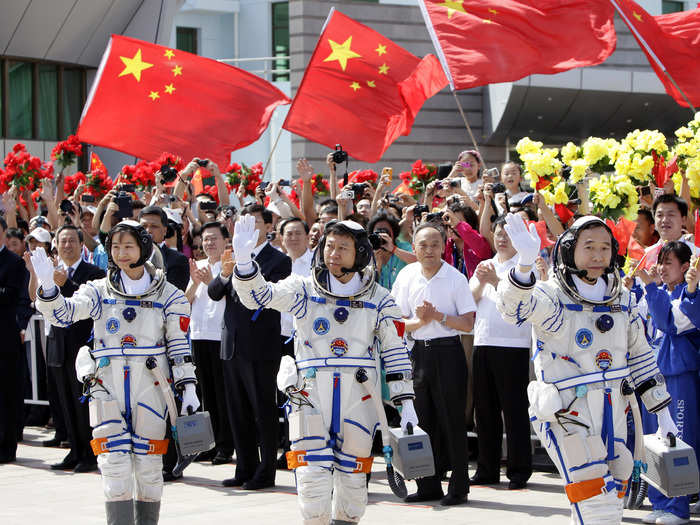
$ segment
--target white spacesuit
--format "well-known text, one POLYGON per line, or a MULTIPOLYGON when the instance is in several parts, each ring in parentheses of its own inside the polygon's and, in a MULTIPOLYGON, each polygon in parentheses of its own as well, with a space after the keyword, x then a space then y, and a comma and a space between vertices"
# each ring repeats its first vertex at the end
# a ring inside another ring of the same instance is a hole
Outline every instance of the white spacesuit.
MULTIPOLYGON (((56 326, 66 326, 82 319, 94 319, 93 349, 82 348, 76 361, 76 370, 79 380, 85 383, 89 405, 90 423, 93 428, 92 448, 97 457, 107 503, 107 519, 109 524, 130 524, 149 525, 157 523, 163 484, 162 471, 162 456, 167 450, 168 440, 164 439, 168 414, 165 399, 152 372, 146 366, 147 359, 153 357, 163 373, 176 389, 185 390, 183 405, 197 408, 199 404, 194 393, 195 369, 191 361, 188 331, 190 306, 182 291, 166 281, 164 272, 145 262, 150 254, 152 243, 146 231, 134 221, 125 221, 114 227, 107 241, 107 252, 111 260, 107 278, 86 283, 70 298, 65 298, 47 282, 43 283, 36 306, 47 320, 56 326), (145 272, 140 280, 142 292, 136 294, 126 294, 125 277, 112 261, 110 251, 111 236, 116 232, 132 232, 139 240, 142 249, 138 265, 144 265, 145 272)), ((31 259, 38 274, 43 266, 42 254, 35 254, 31 259)))
POLYGON ((332 279, 322 260, 326 235, 320 242, 315 254, 311 277, 292 276, 277 283, 267 283, 253 264, 242 266, 241 229, 247 228, 244 216, 235 227, 234 246, 237 263, 233 284, 242 303, 250 309, 271 308, 291 313, 294 319, 296 364, 291 358, 283 359, 278 376, 278 387, 289 394, 293 408, 289 416, 290 451, 287 455, 289 467, 296 469, 298 496, 304 523, 308 525, 327 525, 332 515, 334 524, 359 522, 367 502, 366 475, 372 464, 371 449, 374 435, 380 423, 372 395, 381 396, 375 360, 380 358, 393 403, 398 406, 405 400, 402 421, 413 416, 413 424, 417 422, 412 406, 413 392, 411 369, 404 338, 402 315, 389 292, 374 282, 373 268, 367 268, 371 252, 366 233, 358 224, 347 221, 336 223, 354 238, 357 255, 354 271, 365 268, 364 279, 357 272, 348 286, 358 285, 350 297, 340 295, 330 284, 332 279))
MULTIPOLYGON (((606 290, 599 300, 591 300, 583 296, 573 256, 578 237, 582 229, 606 225, 596 217, 583 217, 563 234, 555 247, 553 276, 548 280, 523 279, 515 269, 498 285, 499 309, 505 319, 515 324, 531 322, 533 326, 533 356, 536 378, 528 387, 531 420, 538 436, 566 483, 566 492, 572 507, 572 522, 584 524, 617 524, 622 520, 623 499, 634 464, 632 455, 625 445, 627 435, 626 418, 629 403, 620 390, 624 380, 629 381, 650 412, 662 412, 671 400, 644 334, 644 327, 635 302, 627 290, 621 288, 614 257, 617 252, 617 242, 612 240, 613 259, 597 283, 606 290)), ((520 267, 527 267, 535 260, 528 255, 527 236, 536 253, 540 241, 534 229, 528 232, 521 220, 509 215, 507 231, 520 255, 520 267)))

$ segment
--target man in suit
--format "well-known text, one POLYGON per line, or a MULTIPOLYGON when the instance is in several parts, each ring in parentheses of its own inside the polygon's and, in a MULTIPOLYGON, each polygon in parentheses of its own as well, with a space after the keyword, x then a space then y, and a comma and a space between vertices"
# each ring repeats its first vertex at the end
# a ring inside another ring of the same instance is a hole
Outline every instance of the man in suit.
MULTIPOLYGON (((52 326, 47 339, 47 362, 50 374, 53 374, 71 448, 67 456, 61 462, 50 466, 54 470, 64 470, 71 469, 75 472, 89 472, 97 469, 96 458, 93 453, 90 444, 92 437, 87 403, 81 403, 82 385, 77 379, 75 371, 75 362, 79 349, 90 342, 94 321, 87 319, 63 328, 52 326)), ((83 235, 79 229, 72 225, 65 225, 58 229, 56 237, 59 262, 54 273, 54 281, 64 297, 71 297, 83 283, 105 277, 105 272, 98 267, 82 260, 83 235)))
MULTIPOLYGON (((222 258, 221 274, 211 281, 208 287, 209 296, 216 301, 226 297, 221 353, 228 410, 233 432, 237 466, 234 477, 223 481, 224 486, 234 487, 241 486, 245 489, 252 490, 273 486, 275 482, 278 435, 278 415, 276 399, 276 377, 282 353, 280 315, 278 311, 266 309, 253 312, 242 305, 231 283, 233 268, 232 252, 228 249, 222 258)), ((292 266, 291 259, 270 245, 267 240, 267 235, 272 229, 272 214, 259 204, 251 204, 243 208, 241 215, 253 215, 259 233, 257 246, 253 252, 253 257, 267 281, 276 282, 290 275, 292 266)))
POLYGON ((184 292, 189 282, 189 264, 187 258, 181 253, 166 246, 165 241, 169 226, 167 216, 163 209, 157 206, 147 206, 139 213, 139 221, 152 237, 154 246, 158 246, 162 255, 167 281, 179 288, 184 292))
POLYGON ((12 462, 16 459, 18 421, 22 414, 19 401, 23 392, 21 380, 21 353, 23 349, 20 337, 20 329, 17 323, 17 310, 22 292, 20 288, 26 281, 26 269, 22 259, 5 247, 5 234, 7 227, 4 217, 0 216, 0 331, 3 335, 3 343, 0 349, 0 464, 12 462))

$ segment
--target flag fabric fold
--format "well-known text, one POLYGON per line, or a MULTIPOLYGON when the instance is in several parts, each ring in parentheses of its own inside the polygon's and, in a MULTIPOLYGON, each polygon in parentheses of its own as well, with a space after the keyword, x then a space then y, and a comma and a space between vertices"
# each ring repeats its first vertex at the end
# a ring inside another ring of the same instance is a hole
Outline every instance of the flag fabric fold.
POLYGON ((487 84, 514 81, 532 74, 553 74, 579 67, 596 65, 607 59, 615 49, 616 43, 612 4, 605 0, 418 0, 429 32, 452 87, 457 90, 467 89, 487 84))
POLYGON ((682 90, 695 107, 700 106, 700 66, 700 9, 656 16, 652 16, 633 0, 611 0, 644 52, 651 66, 664 86, 665 90, 681 106, 688 107, 688 103, 678 89, 682 90), (664 72, 664 67, 678 86, 677 88, 664 72))
POLYGON ((267 127, 275 108, 290 102, 289 98, 270 83, 248 72, 204 57, 119 35, 112 35, 106 50, 82 115, 77 134, 81 141, 113 149, 145 159, 156 159, 166 150, 187 160, 196 156, 213 160, 222 167, 230 162, 230 152, 248 145, 258 139, 267 127))
POLYGON ((372 29, 335 10, 332 10, 310 60, 283 127, 289 131, 331 148, 338 143, 355 159, 373 163, 379 161, 386 149, 399 137, 410 133, 415 117, 426 100, 445 87, 447 81, 438 60, 432 54, 420 59, 372 29))

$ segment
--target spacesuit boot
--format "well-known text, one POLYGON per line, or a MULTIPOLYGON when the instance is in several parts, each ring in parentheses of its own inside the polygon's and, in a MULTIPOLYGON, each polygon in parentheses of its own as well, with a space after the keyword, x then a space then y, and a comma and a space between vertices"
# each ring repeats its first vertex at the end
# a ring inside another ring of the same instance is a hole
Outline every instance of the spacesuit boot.
POLYGON ((124 500, 120 501, 107 501, 105 505, 106 509, 107 525, 134 525, 134 504, 133 500, 124 500))
POLYGON ((135 525, 157 525, 159 518, 160 502, 149 502, 136 500, 135 505, 135 525))
POLYGON ((356 522, 341 520, 340 520, 335 519, 331 521, 331 525, 352 525, 356 523, 356 522))

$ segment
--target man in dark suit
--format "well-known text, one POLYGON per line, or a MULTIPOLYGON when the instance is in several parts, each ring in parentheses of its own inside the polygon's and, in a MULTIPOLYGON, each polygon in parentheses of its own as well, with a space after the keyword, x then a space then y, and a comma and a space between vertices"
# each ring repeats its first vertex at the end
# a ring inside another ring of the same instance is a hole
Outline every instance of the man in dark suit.
MULTIPOLYGON (((75 472, 89 472, 97 469, 96 458, 90 446, 91 430, 89 419, 88 404, 81 402, 82 385, 76 377, 75 362, 79 349, 90 341, 94 321, 87 319, 64 328, 52 326, 47 339, 47 364, 50 372, 54 377, 71 448, 67 456, 61 462, 50 466, 55 470, 64 470, 71 469, 75 472)), ((58 229, 56 236, 58 254, 60 262, 54 273, 54 281, 64 297, 71 297, 84 282, 105 277, 105 271, 82 260, 83 235, 81 231, 73 225, 65 225, 58 229)))
MULTIPOLYGON (((242 305, 231 283, 233 267, 230 250, 226 250, 220 276, 212 280, 208 287, 209 296, 215 301, 226 297, 221 350, 226 396, 236 452, 236 469, 234 477, 223 481, 224 486, 241 486, 245 489, 252 490, 273 486, 275 482, 278 435, 278 415, 276 399, 276 378, 282 351, 280 312, 268 309, 253 312, 242 305)), ((291 275, 291 259, 269 244, 266 236, 272 229, 272 214, 257 203, 243 208, 241 215, 254 215, 259 233, 258 245, 252 254, 266 280, 276 282, 291 275)))
POLYGON ((158 247, 162 255, 164 268, 166 275, 167 281, 179 288, 184 292, 189 282, 189 264, 187 258, 181 253, 168 247, 165 243, 166 234, 169 228, 167 216, 163 209, 157 206, 147 206, 139 213, 139 221, 153 238, 154 245, 158 247))
POLYGON ((22 415, 19 402, 22 397, 23 391, 21 380, 21 353, 23 349, 20 336, 20 329, 17 323, 17 309, 22 294, 20 287, 25 284, 27 271, 22 259, 5 247, 5 234, 7 227, 4 217, 0 216, 0 332, 3 338, 3 343, 0 347, 0 464, 15 461, 16 457, 18 420, 22 415))

